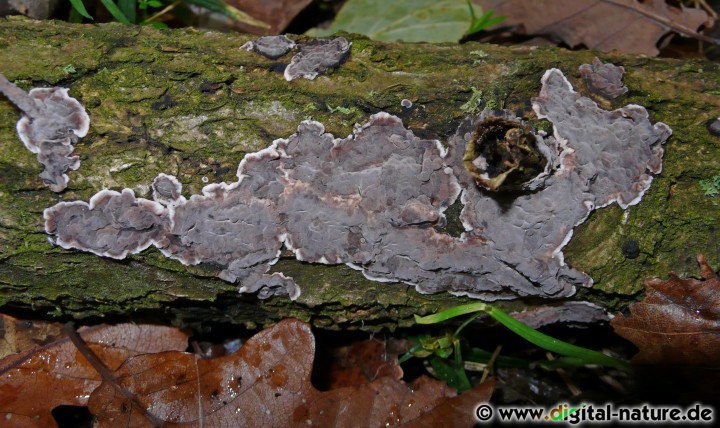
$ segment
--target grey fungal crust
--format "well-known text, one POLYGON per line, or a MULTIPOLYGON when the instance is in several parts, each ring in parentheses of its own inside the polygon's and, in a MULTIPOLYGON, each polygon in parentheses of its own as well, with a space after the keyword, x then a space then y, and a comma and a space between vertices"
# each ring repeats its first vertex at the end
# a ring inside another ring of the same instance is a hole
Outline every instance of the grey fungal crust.
POLYGON ((53 192, 60 192, 65 189, 69 179, 66 173, 69 170, 76 170, 80 163, 79 158, 71 155, 74 149, 73 144, 86 135, 89 129, 90 119, 82 105, 75 99, 69 96, 67 88, 34 88, 27 93, 0 75, 0 89, 24 114, 17 124, 17 134, 27 149, 36 154, 39 162, 43 164, 44 168, 40 175, 43 181, 53 192))
POLYGON ((317 76, 337 67, 347 59, 350 53, 352 43, 342 37, 330 39, 318 39, 299 45, 299 52, 294 55, 290 63, 285 69, 284 76, 287 81, 291 81, 298 78, 315 79, 317 76))
POLYGON ((558 323, 569 324, 591 324, 610 320, 611 318, 605 309, 592 303, 583 301, 570 301, 552 305, 545 305, 524 311, 510 314, 516 319, 534 328, 538 328, 546 325, 558 323))
POLYGON ((185 199, 182 195, 182 184, 173 176, 162 173, 160 173, 155 179, 152 184, 153 196, 154 200, 164 205, 168 206, 180 203, 184 203, 185 199))
POLYGON ((190 265, 202 263, 220 267, 220 278, 240 285, 240 292, 258 292, 261 298, 285 294, 294 299, 301 293, 294 281, 280 273, 267 274, 283 248, 291 250, 299 261, 327 264, 347 264, 374 281, 404 281, 423 293, 447 292, 489 300, 531 296, 559 299, 573 294, 577 285, 591 286, 592 278, 565 265, 562 252, 575 226, 584 221, 592 210, 617 201, 622 208, 638 202, 662 164, 662 145, 671 130, 661 122, 652 126, 643 107, 629 106, 612 112, 601 109, 591 100, 576 93, 559 70, 552 69, 543 76, 540 96, 532 101, 537 115, 553 122, 554 134, 543 139, 551 167, 541 175, 536 190, 518 196, 509 204, 500 202, 496 196, 477 187, 462 160, 471 132, 484 115, 467 119, 444 148, 438 141, 418 138, 395 116, 378 112, 346 139, 335 139, 316 121, 301 122, 297 133, 245 158, 239 163, 238 182, 211 184, 187 200, 177 195, 182 189, 172 176, 160 175, 153 184, 154 201, 134 197, 132 191, 98 193, 89 203, 64 201, 45 211, 46 231, 57 236, 58 245, 118 258, 155 244, 166 256, 190 265), (446 222, 444 212, 459 196, 464 205, 460 216, 466 231, 458 238, 441 231, 446 222))
POLYGON ((625 71, 622 66, 616 66, 610 63, 602 63, 596 56, 590 64, 582 64, 579 68, 579 72, 584 79, 588 88, 591 92, 602 96, 608 99, 614 99, 628 92, 628 88, 623 84, 622 79, 625 71))
POLYGON ((295 42, 284 35, 278 35, 274 36, 266 36, 258 38, 257 40, 248 42, 240 48, 250 51, 253 51, 262 55, 270 59, 277 59, 285 55, 296 46, 295 42))

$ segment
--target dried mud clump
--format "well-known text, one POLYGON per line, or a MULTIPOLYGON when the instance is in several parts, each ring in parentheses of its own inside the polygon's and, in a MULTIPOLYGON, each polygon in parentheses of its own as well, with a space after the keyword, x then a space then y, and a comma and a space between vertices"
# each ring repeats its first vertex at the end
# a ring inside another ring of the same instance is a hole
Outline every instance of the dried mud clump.
POLYGON ((622 79, 625 71, 622 66, 616 66, 610 63, 602 63, 596 56, 590 64, 582 64, 579 68, 579 72, 584 79, 590 92, 594 93, 611 100, 620 97, 628 92, 628 88, 623 84, 622 79))
POLYGON ((243 159, 238 168, 238 182, 210 184, 200 194, 184 199, 179 181, 162 173, 153 183, 154 201, 138 198, 128 189, 121 193, 102 191, 89 202, 62 202, 45 211, 47 232, 57 236, 57 244, 119 259, 154 244, 162 253, 187 265, 204 264, 218 267, 221 279, 239 284, 242 292, 258 292, 261 298, 284 294, 296 299, 300 291, 292 279, 280 273, 267 274, 284 246, 300 261, 327 264, 347 264, 374 281, 404 281, 423 293, 447 292, 489 300, 531 296, 559 298, 574 294, 576 286, 590 286, 592 278, 566 265, 561 252, 574 230, 594 209, 616 202, 623 208, 638 202, 662 164, 662 144, 671 133, 665 124, 651 124, 644 108, 632 105, 613 111, 602 110, 593 101, 576 93, 559 70, 551 69, 543 75, 541 95, 532 101, 537 115, 553 123, 553 136, 534 134, 509 112, 486 113, 466 119, 444 147, 439 141, 419 138, 403 126, 400 118, 378 112, 344 140, 326 133, 322 124, 314 121, 301 122, 295 134, 243 159), (480 187, 466 165, 468 148, 479 126, 497 123, 500 138, 517 129, 535 138, 534 145, 545 162, 520 179, 528 191, 510 200, 480 187), (466 232, 456 238, 444 232, 445 210, 460 197, 463 206, 460 217, 466 232))
POLYGON ((90 119, 82 105, 75 99, 69 96, 67 88, 35 88, 26 93, 8 80, 0 73, 0 91, 24 113, 17 125, 17 134, 28 150, 37 155, 37 159, 45 167, 40 176, 44 182, 53 192, 60 192, 65 189, 69 179, 66 173, 69 170, 76 170, 80 164, 79 158, 71 155, 74 149, 73 145, 88 133, 90 119))

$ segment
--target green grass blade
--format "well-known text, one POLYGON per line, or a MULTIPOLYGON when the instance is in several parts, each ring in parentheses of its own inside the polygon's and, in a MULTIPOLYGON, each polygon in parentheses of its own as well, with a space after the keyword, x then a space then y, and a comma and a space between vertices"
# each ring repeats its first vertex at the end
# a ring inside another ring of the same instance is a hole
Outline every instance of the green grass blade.
POLYGON ((481 302, 480 302, 457 306, 437 313, 435 314, 422 317, 415 315, 415 320, 417 324, 433 324, 441 322, 451 318, 480 311, 484 312, 488 312, 491 306, 481 302))
POLYGON ((628 370, 630 365, 627 362, 616 359, 599 352, 573 345, 544 334, 521 322, 513 318, 503 311, 495 307, 491 307, 488 314, 509 329, 530 342, 546 350, 565 356, 578 358, 584 360, 586 364, 595 364, 613 367, 628 370))
POLYGON ((136 21, 136 0, 118 0, 118 6, 122 13, 127 17, 129 21, 135 23, 136 21))
POLYGON ((480 311, 485 312, 509 329, 530 342, 546 350, 568 357, 580 358, 587 364, 596 364, 628 370, 630 365, 626 362, 616 359, 599 352, 573 345, 544 334, 513 318, 502 310, 481 302, 457 306, 426 317, 414 316, 417 324, 432 324, 441 322, 451 318, 480 311))
POLYGON ((75 10, 81 15, 86 18, 93 20, 93 18, 87 11, 82 0, 70 0, 70 2, 74 9, 75 10))
MULTIPOLYGON (((481 364, 486 364, 491 360, 493 353, 479 348, 471 348, 462 353, 465 361, 469 361, 481 364)), ((495 360, 494 365, 496 367, 528 368, 534 361, 517 358, 498 355, 495 360)))
POLYGON ((460 393, 470 389, 471 385, 462 364, 458 364, 452 361, 435 357, 430 360, 435 376, 438 378, 445 381, 450 386, 456 389, 460 393))
POLYGON ((129 20, 122 12, 116 4, 111 0, 100 0, 105 7, 116 20, 124 24, 132 24, 129 20))

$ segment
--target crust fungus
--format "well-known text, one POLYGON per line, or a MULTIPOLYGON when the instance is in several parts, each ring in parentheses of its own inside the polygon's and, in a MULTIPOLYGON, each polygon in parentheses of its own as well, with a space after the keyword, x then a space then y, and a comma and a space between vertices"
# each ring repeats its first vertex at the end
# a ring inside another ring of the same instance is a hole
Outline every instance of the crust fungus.
POLYGON ((125 189, 121 192, 103 190, 93 196, 88 203, 80 201, 62 202, 44 211, 45 225, 46 231, 57 236, 56 244, 64 248, 78 248, 102 256, 123 260, 128 254, 139 252, 154 244, 160 247, 166 243, 164 231, 167 227, 166 209, 159 203, 136 197, 132 189, 125 189))
POLYGON ((292 60, 285 70, 284 74, 286 81, 291 81, 300 77, 312 80, 316 78, 317 76, 337 67, 341 64, 348 58, 352 44, 346 39, 342 37, 338 37, 333 39, 318 39, 299 45, 299 52, 293 56, 292 60))
POLYGON ((538 116, 553 122, 554 136, 544 137, 534 133, 534 144, 546 162, 521 179, 531 178, 530 191, 509 201, 476 185, 472 173, 466 169, 466 153, 480 124, 494 124, 492 134, 505 139, 512 128, 531 133, 514 115, 504 111, 501 122, 496 122, 497 114, 484 113, 464 121, 445 149, 439 141, 422 139, 404 127, 400 118, 378 112, 346 139, 334 139, 319 122, 304 121, 290 138, 277 140, 268 148, 245 156, 238 167, 238 182, 206 185, 201 194, 183 198, 180 185, 175 178, 162 174, 153 181, 154 201, 138 198, 127 188, 121 193, 104 191, 85 202, 62 202, 45 211, 46 231, 57 236, 58 245, 118 258, 154 244, 167 256, 188 265, 203 263, 221 268, 220 278, 240 284, 240 292, 259 292, 260 298, 284 294, 296 299, 300 292, 293 280, 279 273, 267 274, 283 247, 291 250, 299 261, 328 264, 347 264, 376 281, 399 281, 411 284, 422 293, 447 292, 489 300, 531 296, 562 298, 573 294, 577 285, 591 285, 590 277, 565 265, 562 252, 574 229, 594 209, 617 201, 623 208, 638 202, 662 164, 662 144, 671 132, 663 123, 652 125, 644 108, 632 105, 613 111, 602 110, 593 101, 576 93, 559 70, 551 69, 543 76, 540 96, 532 101, 538 116), (446 222, 444 211, 460 197, 464 205, 460 216, 466 231, 457 238, 441 231, 446 222))
POLYGON ((720 118, 713 118, 715 119, 711 119, 706 122, 706 127, 709 133, 714 136, 720 136, 720 118))
POLYGON ((270 59, 278 59, 287 53, 296 46, 295 42, 284 35, 277 35, 273 36, 267 36, 261 37, 254 41, 249 41, 240 48, 250 51, 253 51, 262 55, 270 59))
POLYGON ((622 79, 625 71, 622 66, 616 66, 610 63, 602 63, 596 56, 590 64, 582 64, 579 68, 579 72, 584 79, 588 88, 591 92, 612 100, 628 92, 628 88, 623 84, 622 79))
POLYGON ((340 37, 329 39, 316 39, 298 45, 292 40, 283 35, 261 37, 254 41, 247 42, 241 48, 249 51, 253 51, 271 59, 278 59, 297 46, 299 51, 292 58, 290 63, 284 70, 284 77, 288 82, 298 78, 315 79, 318 75, 323 74, 339 66, 348 58, 352 45, 347 39, 340 37))
POLYGON ((584 301, 570 301, 557 304, 550 304, 511 314, 514 318, 534 328, 538 328, 544 326, 557 323, 586 324, 590 324, 604 321, 608 321, 612 318, 605 309, 592 303, 584 301))
POLYGON ((74 144, 88 133, 90 120, 85 110, 77 100, 69 96, 67 88, 34 88, 27 93, 10 82, 0 73, 0 89, 24 114, 17 124, 18 135, 28 150, 36 154, 38 161, 45 166, 40 175, 43 181, 53 192, 60 192, 65 189, 68 181, 67 170, 77 170, 80 163, 77 156, 71 156, 74 144))
POLYGON ((167 206, 184 203, 186 202, 185 198, 182 195, 182 184, 173 176, 162 173, 160 173, 154 180, 152 184, 153 198, 155 201, 167 206))

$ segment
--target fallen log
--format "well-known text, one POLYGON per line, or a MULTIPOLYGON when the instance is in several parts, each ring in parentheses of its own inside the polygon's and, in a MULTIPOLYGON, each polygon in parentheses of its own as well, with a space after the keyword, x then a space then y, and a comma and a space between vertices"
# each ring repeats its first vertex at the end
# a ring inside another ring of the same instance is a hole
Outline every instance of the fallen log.
MULTIPOLYGON (((565 288, 555 296, 524 291, 519 299, 497 301, 504 308, 516 311, 561 301, 586 301, 616 311, 640 293, 644 278, 669 274, 698 275, 694 254, 703 252, 712 266, 720 265, 718 196, 707 196, 698 182, 720 174, 720 141, 705 125, 719 114, 720 72, 716 64, 697 60, 684 61, 607 54, 602 60, 624 66, 627 93, 610 101, 589 92, 577 68, 592 61, 594 53, 550 48, 518 47, 508 48, 482 44, 444 45, 383 43, 345 34, 352 43, 350 58, 335 70, 313 80, 299 78, 288 82, 283 73, 291 55, 273 60, 241 48, 251 37, 189 30, 163 30, 114 24, 83 25, 12 18, 0 20, 0 72, 23 89, 62 86, 86 108, 91 120, 89 133, 75 144, 73 154, 79 156, 80 168, 70 172, 66 190, 54 194, 38 176, 44 167, 23 147, 14 128, 21 112, 5 98, 0 99, 0 303, 5 311, 40 311, 78 319, 112 316, 151 316, 188 322, 260 325, 293 315, 322 327, 371 329, 409 325, 413 316, 472 300, 446 293, 420 294, 413 285, 375 281, 346 265, 307 263, 285 248, 271 270, 292 278, 301 292, 295 301, 281 295, 264 299, 238 292, 238 285, 217 278, 222 266, 211 263, 185 265, 153 247, 117 260, 59 246, 47 232, 43 211, 61 202, 86 201, 103 189, 132 189, 137 197, 152 199, 152 180, 161 173, 176 176, 186 197, 199 194, 208 183, 237 182, 236 172, 242 156, 268 147, 275 140, 293 135, 302 121, 312 118, 337 138, 351 135, 355 124, 366 124, 373 113, 386 112, 397 117, 417 138, 449 144, 467 118, 486 110, 509 109, 536 128, 552 133, 552 124, 538 119, 530 100, 540 93, 542 76, 551 68, 559 68, 579 94, 592 98, 606 111, 634 103, 647 108, 651 123, 664 122, 674 133, 665 143, 662 169, 638 203, 623 209, 616 203, 593 211, 574 231, 563 252, 566 265, 593 280, 592 287, 565 288)), ((457 201, 446 210, 442 233, 456 237, 465 229, 457 201)), ((542 289, 533 276, 527 282, 542 289)))

